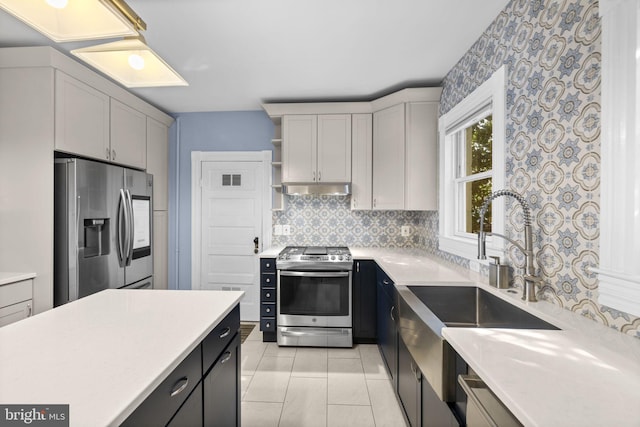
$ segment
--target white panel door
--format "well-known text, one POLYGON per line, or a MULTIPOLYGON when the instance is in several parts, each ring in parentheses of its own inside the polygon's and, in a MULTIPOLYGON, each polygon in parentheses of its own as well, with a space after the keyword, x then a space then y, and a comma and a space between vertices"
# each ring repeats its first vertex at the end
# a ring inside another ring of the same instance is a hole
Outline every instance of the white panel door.
POLYGON ((201 166, 201 265, 200 289, 213 290, 240 290, 246 292, 241 302, 241 320, 259 321, 259 291, 259 263, 254 251, 255 247, 254 238, 262 236, 262 229, 263 171, 261 162, 244 162, 202 161, 201 166))
POLYGON ((318 132, 317 151, 317 181, 323 183, 338 183, 351 182, 351 115, 347 114, 341 115, 319 115, 317 121, 318 132))

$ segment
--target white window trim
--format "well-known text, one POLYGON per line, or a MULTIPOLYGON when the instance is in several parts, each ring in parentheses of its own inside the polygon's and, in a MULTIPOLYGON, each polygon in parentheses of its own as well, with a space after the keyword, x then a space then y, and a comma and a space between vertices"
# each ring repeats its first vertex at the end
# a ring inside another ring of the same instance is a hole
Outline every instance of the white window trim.
MULTIPOLYGON (((460 124, 466 119, 470 118, 484 106, 491 104, 492 123, 493 129, 492 152, 492 187, 493 191, 504 189, 505 177, 505 66, 502 66, 486 81, 448 112, 439 119, 439 168, 441 172, 441 179, 439 185, 439 249, 475 261, 477 257, 477 236, 469 234, 462 235, 455 233, 455 224, 458 216, 455 212, 455 155, 454 144, 449 143, 447 136, 447 129, 460 124)), ((493 219, 492 230, 497 233, 504 234, 504 201, 500 198, 492 202, 493 219)), ((487 255, 504 257, 504 241, 500 239, 493 239, 489 237, 487 241, 487 255)))
POLYGON ((640 3, 636 0, 601 0, 599 6, 602 23, 602 67, 601 166, 600 241, 599 267, 591 269, 599 275, 599 303, 633 315, 640 316, 640 214, 640 174, 636 169, 640 161, 640 56, 640 3))

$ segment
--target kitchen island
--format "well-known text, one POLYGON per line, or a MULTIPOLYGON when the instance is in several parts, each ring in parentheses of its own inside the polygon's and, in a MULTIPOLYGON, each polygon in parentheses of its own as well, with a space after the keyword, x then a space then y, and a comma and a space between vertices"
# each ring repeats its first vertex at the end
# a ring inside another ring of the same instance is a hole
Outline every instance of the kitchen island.
MULTIPOLYGON (((215 365, 199 347, 205 349, 213 331, 235 314, 243 292, 224 291, 110 290, 106 290, 0 329, 0 404, 69 404, 70 426, 118 426, 145 404, 157 388, 188 358, 195 360, 201 372, 196 383, 210 367, 215 365)), ((222 334, 230 341, 238 331, 228 327, 222 334)), ((207 385, 204 378, 201 383, 205 389, 207 385)))

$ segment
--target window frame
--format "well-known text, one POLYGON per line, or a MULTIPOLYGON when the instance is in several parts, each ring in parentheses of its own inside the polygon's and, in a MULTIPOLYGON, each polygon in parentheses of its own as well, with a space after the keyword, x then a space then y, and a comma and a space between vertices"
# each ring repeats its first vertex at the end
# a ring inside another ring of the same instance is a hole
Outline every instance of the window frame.
MULTIPOLYGON (((505 184, 505 83, 506 67, 502 66, 486 81, 439 119, 439 165, 441 178, 439 186, 439 234, 438 249, 471 260, 477 260, 477 235, 459 231, 457 225, 466 218, 461 197, 457 188, 461 181, 457 173, 457 151, 460 144, 455 134, 460 130, 490 114, 492 118, 492 171, 471 175, 476 178, 481 175, 492 178, 492 191, 503 189, 505 184)), ((492 201, 492 230, 497 233, 504 234, 504 200, 500 198, 492 201)), ((504 240, 487 237, 487 256, 504 256, 504 240)))

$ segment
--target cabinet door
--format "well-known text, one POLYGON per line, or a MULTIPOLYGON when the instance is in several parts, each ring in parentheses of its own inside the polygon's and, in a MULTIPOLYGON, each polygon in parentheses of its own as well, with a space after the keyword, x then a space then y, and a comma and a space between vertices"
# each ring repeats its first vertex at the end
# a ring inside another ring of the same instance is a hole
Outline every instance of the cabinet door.
POLYGON ((404 104, 399 104, 381 111, 374 113, 373 119, 374 123, 373 142, 373 210, 404 210, 405 150, 405 115, 404 104))
POLYGON ((223 353, 220 358, 203 380, 204 420, 204 426, 240 426, 240 334, 238 334, 223 353))
POLYGON ((398 395, 410 425, 413 427, 419 427, 421 420, 421 374, 402 339, 400 338, 398 342, 398 395))
POLYGON ((168 128, 163 124, 147 116, 146 121, 147 126, 146 137, 146 151, 147 165, 146 163, 147 172, 154 175, 153 200, 153 210, 168 210, 168 128))
POLYGON ((70 153, 103 160, 110 160, 109 126, 110 118, 109 96, 59 71, 56 71, 55 84, 55 149, 70 153))
POLYGON ((377 305, 376 300, 377 296, 376 291, 376 264, 372 261, 355 261, 353 277, 353 329, 354 341, 358 343, 376 343, 376 311, 377 305))
POLYGON ((394 298, 388 294, 389 290, 394 296, 393 284, 386 284, 381 280, 385 280, 385 275, 378 270, 377 297, 377 328, 378 344, 381 350, 381 353, 389 371, 395 389, 397 390, 397 336, 396 325, 394 316, 397 311, 394 305, 394 298), (392 289, 386 289, 389 285, 392 289))
POLYGON ((409 103, 406 107, 406 171, 405 175, 406 191, 405 210, 437 210, 437 137, 438 103, 432 102, 424 102, 422 103, 409 103))
POLYGON ((319 115, 317 119, 318 134, 317 139, 317 181, 323 183, 340 183, 351 182, 351 115, 319 115))
POLYGON ((371 210, 372 206, 372 167, 373 119, 371 114, 354 114, 352 117, 352 174, 351 181, 352 185, 351 206, 351 210, 371 210))
POLYGON ((316 182, 317 148, 317 115, 291 115, 283 117, 282 166, 282 181, 285 183, 307 183, 316 182))
POLYGON ((168 211, 153 211, 153 259, 154 265, 153 270, 154 278, 154 289, 168 289, 168 211))
POLYGON ((111 136, 110 140, 111 144, 111 161, 121 164, 131 166, 142 169, 146 169, 146 133, 147 127, 146 120, 146 116, 142 113, 114 99, 111 99, 111 136))
POLYGON ((202 389, 202 385, 200 383, 194 390, 171 420, 167 426, 170 427, 198 427, 203 425, 203 408, 202 389))

